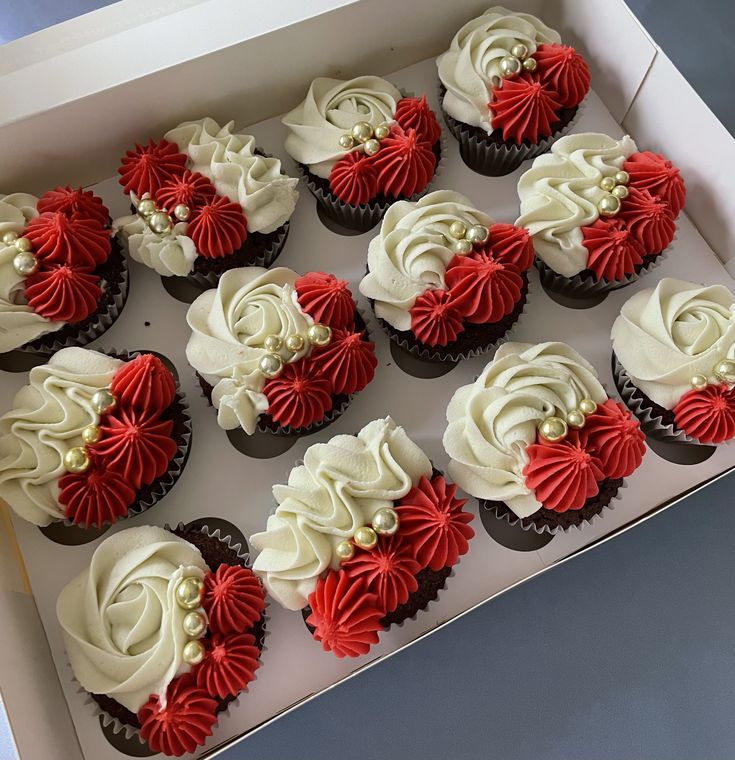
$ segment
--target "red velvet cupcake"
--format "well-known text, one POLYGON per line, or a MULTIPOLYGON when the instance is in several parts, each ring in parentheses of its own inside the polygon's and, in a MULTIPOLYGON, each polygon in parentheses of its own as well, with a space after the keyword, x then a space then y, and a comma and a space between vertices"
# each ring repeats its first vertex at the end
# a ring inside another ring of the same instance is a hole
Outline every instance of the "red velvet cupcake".
POLYGON ((340 231, 352 234, 366 231, 375 226, 393 201, 400 199, 415 199, 424 194, 436 173, 441 156, 441 129, 425 98, 407 97, 386 80, 373 76, 364 76, 346 81, 319 77, 313 81, 304 101, 282 119, 289 131, 284 146, 298 166, 316 200, 320 216, 336 224, 340 231))
POLYGON ((20 193, 0 197, 0 359, 4 369, 23 371, 63 347, 82 346, 102 335, 116 320, 127 298, 128 279, 126 262, 111 234, 109 213, 99 197, 81 188, 57 187, 38 198, 20 193))

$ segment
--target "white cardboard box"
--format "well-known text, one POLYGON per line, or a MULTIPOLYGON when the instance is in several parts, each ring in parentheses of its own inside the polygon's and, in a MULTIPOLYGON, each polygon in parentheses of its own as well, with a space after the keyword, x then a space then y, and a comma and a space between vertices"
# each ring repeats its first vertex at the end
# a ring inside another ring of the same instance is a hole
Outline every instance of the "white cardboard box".
MULTIPOLYGON (((248 126, 262 147, 286 159, 278 114, 298 103, 315 75, 387 74, 398 86, 416 93, 425 92, 436 107, 436 73, 433 60, 464 21, 480 13, 487 4, 474 0, 333 1, 244 3, 239 0, 181 0, 152 10, 140 0, 127 0, 0 48, 0 190, 40 192, 58 183, 96 184, 115 215, 125 211, 126 201, 112 176, 124 149, 185 119, 206 115, 248 126)), ((553 303, 532 273, 529 303, 513 334, 519 340, 566 339, 593 362, 611 393, 609 328, 621 305, 632 293, 666 275, 735 286, 735 174, 735 142, 619 0, 508 0, 506 6, 538 14, 585 54, 593 71, 593 88, 573 131, 630 132, 641 148, 662 151, 682 168, 689 192, 674 246, 662 264, 639 282, 591 310, 573 311, 553 303)), ((487 360, 473 359, 435 380, 418 380, 403 373, 392 360, 386 336, 372 323, 380 364, 375 379, 336 423, 272 460, 250 460, 233 450, 198 391, 184 356, 186 306, 168 297, 154 272, 131 263, 131 295, 120 320, 94 346, 157 349, 175 361, 190 402, 194 427, 192 455, 178 486, 151 511, 111 529, 219 515, 248 535, 262 528, 274 505, 270 492, 310 444, 342 432, 354 432, 372 418, 391 413, 442 469, 448 460, 441 447, 445 407, 454 389, 474 378, 487 360)), ((271 605, 270 633, 258 678, 219 724, 201 757, 212 754, 294 706, 397 651, 462 614, 735 468, 735 448, 721 446, 709 460, 695 466, 669 464, 650 450, 612 510, 582 530, 569 531, 536 551, 513 551, 499 546, 475 520, 476 537, 438 600, 416 618, 387 632, 367 656, 344 662, 322 652, 308 634, 299 615, 271 605)), ((87 564, 98 541, 75 548, 54 544, 36 529, 4 511, 0 533, 3 615, 0 619, 0 689, 22 759, 116 760, 125 756, 107 742, 90 703, 71 678, 53 608, 60 588, 87 564)), ((280 263, 300 271, 323 268, 349 280, 356 294, 371 234, 342 238, 321 226, 310 193, 304 187, 280 263)), ((515 184, 522 169, 506 178, 483 178, 462 165, 454 139, 448 137, 449 154, 436 186, 460 190, 499 221, 514 221, 518 208, 515 184)), ((5 409, 26 376, 0 372, 0 395, 5 409)))

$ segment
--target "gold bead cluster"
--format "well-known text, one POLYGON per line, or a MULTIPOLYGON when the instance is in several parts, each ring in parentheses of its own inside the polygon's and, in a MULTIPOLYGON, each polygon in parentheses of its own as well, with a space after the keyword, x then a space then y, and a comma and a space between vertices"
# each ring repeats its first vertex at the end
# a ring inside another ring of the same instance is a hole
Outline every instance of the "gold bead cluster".
POLYGON ((13 259, 13 267, 17 274, 23 277, 27 277, 35 273, 38 269, 39 263, 32 251, 32 242, 27 238, 19 235, 13 231, 7 231, 2 236, 2 241, 5 245, 14 246, 17 252, 13 259))
POLYGON ((188 611, 182 622, 182 627, 184 631, 190 638, 183 647, 182 654, 183 660, 191 665, 197 665, 203 660, 206 652, 205 647, 199 639, 206 631, 207 621, 203 613, 197 609, 201 607, 204 595, 204 582, 196 576, 186 576, 181 579, 175 589, 175 599, 179 607, 188 611))
POLYGON ((472 250, 474 245, 481 245, 488 239, 489 233, 489 229, 485 226, 480 224, 468 226, 461 220, 457 219, 450 224, 449 229, 449 234, 453 239, 451 247, 453 252, 459 255, 464 255, 469 254, 472 250))
POLYGON ((535 71, 537 67, 537 62, 534 58, 530 57, 528 47, 522 43, 518 43, 511 48, 510 55, 502 58, 499 65, 502 77, 507 79, 514 77, 521 73, 523 70, 531 72, 535 71))
POLYGON ((585 398, 579 402, 579 407, 568 412, 565 419, 557 416, 551 416, 541 421, 538 427, 538 432, 541 438, 552 443, 559 442, 563 440, 567 437, 569 428, 580 429, 584 426, 586 417, 595 412, 597 408, 597 404, 593 399, 585 398))
MULTIPOLYGON (((735 360, 731 359, 724 359, 716 363, 712 371, 717 383, 731 384, 735 384, 735 360)), ((703 390, 709 384, 709 380, 707 376, 703 374, 694 374, 690 380, 690 384, 694 390, 703 390)))
POLYGON ((375 155, 380 149, 380 141, 388 137, 390 133, 390 124, 386 122, 382 122, 374 128, 369 122, 363 121, 358 121, 353 126, 350 132, 342 135, 339 139, 339 143, 340 147, 346 150, 350 150, 358 145, 363 145, 364 152, 369 156, 375 155))
POLYGON ((160 208, 149 194, 145 194, 136 207, 136 212, 146 223, 149 228, 155 233, 162 236, 168 234, 172 231, 174 224, 174 218, 178 221, 188 221, 191 211, 188 205, 182 204, 177 204, 174 209, 173 219, 165 210, 160 208))
POLYGON ((367 551, 374 549, 377 544, 378 536, 393 536, 399 528, 399 515, 393 508, 386 507, 377 510, 373 518, 371 526, 361 526, 356 529, 351 540, 344 540, 338 543, 335 549, 338 558, 342 561, 350 560, 354 555, 356 546, 367 551))
POLYGON ((630 180, 629 173, 621 169, 612 176, 604 176, 600 182, 600 188, 607 193, 598 203, 598 211, 603 216, 609 217, 614 216, 620 211, 621 205, 621 201, 627 197, 629 193, 627 185, 630 180))
MULTIPOLYGON (((284 348, 294 355, 303 349, 305 344, 304 338, 299 334, 290 334, 283 340, 279 335, 269 335, 265 337, 263 345, 267 353, 259 360, 259 369, 268 380, 276 377, 283 371, 284 360, 279 352, 284 348)), ((331 327, 320 323, 315 323, 308 328, 307 337, 310 345, 318 347, 327 346, 331 340, 331 327)))
MULTIPOLYGON (((63 464, 66 471, 72 474, 79 474, 85 472, 91 463, 86 447, 99 441, 101 434, 99 426, 91 423, 81 431, 81 436, 85 446, 76 446, 68 449, 63 458, 63 464)), ((109 389, 102 389, 95 392, 90 399, 90 405, 93 411, 99 415, 107 414, 115 408, 117 401, 109 389)))

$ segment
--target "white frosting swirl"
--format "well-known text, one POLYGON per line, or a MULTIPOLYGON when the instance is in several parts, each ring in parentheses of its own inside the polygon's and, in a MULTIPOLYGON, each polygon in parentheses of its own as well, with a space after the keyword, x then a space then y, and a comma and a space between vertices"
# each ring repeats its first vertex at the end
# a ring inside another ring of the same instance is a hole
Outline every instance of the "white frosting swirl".
POLYGON ((298 179, 281 174, 281 160, 256 154, 255 138, 251 135, 233 132, 234 121, 221 127, 211 118, 207 118, 183 123, 166 133, 165 139, 176 143, 181 151, 189 156, 191 171, 198 172, 209 178, 216 188, 218 194, 240 204, 247 220, 248 232, 270 233, 282 226, 293 214, 298 196, 298 179))
POLYGON ((186 276, 192 271, 198 254, 192 239, 185 235, 187 226, 186 222, 176 222, 170 234, 160 235, 154 232, 138 214, 117 218, 113 224, 113 230, 126 245, 132 259, 149 267, 162 276, 186 276))
POLYGON ((482 128, 489 133, 493 131, 488 103, 490 99, 490 89, 501 80, 500 61, 510 54, 512 47, 517 44, 525 44, 531 56, 540 44, 561 43, 560 35, 537 18, 529 14, 515 12, 497 6, 490 8, 481 16, 466 23, 455 35, 448 50, 437 59, 439 77, 446 90, 443 101, 443 108, 452 117, 466 124, 482 128))
POLYGON ((588 253, 583 243, 582 227, 593 224, 599 217, 598 204, 608 193, 600 188, 601 178, 613 175, 622 168, 624 161, 638 149, 629 135, 618 141, 606 135, 597 133, 580 133, 562 137, 551 146, 551 151, 536 158, 531 168, 522 175, 518 184, 521 212, 516 224, 527 228, 532 236, 536 253, 552 269, 563 276, 572 277, 587 268, 588 253))
POLYGON ((192 332, 186 348, 187 359, 192 367, 213 386, 212 401, 218 412, 218 424, 226 430, 240 426, 249 435, 255 431, 258 416, 268 409, 268 400, 262 392, 266 380, 259 368, 259 361, 268 352, 263 346, 266 336, 276 335, 285 340, 286 336, 297 334, 304 338, 304 348, 294 355, 282 348, 282 359, 295 361, 303 357, 308 350, 307 331, 313 320, 299 308, 294 287, 298 275, 290 269, 278 268, 268 270, 257 266, 227 270, 220 279, 217 289, 207 290, 193 302, 187 314, 187 320, 192 332))
POLYGON ((17 393, 13 402, 13 408, 0 419, 0 491, 4 500, 24 519, 41 526, 64 518, 63 508, 58 501, 58 480, 64 474, 63 457, 70 448, 84 445, 80 434, 87 425, 99 423, 99 416, 91 410, 90 399, 94 392, 110 385, 113 375, 124 362, 87 349, 72 347, 57 351, 45 365, 37 366, 30 371, 28 384, 17 393))
POLYGON ((663 278, 656 287, 639 291, 624 304, 612 328, 613 350, 636 386, 658 405, 671 410, 686 392, 691 391, 690 380, 696 374, 705 375, 711 382, 718 382, 712 373, 716 364, 726 358, 735 359, 735 296, 723 285, 704 286, 671 278, 663 278))
POLYGON ((25 225, 38 214, 37 207, 38 198, 21 192, 0 197, 0 353, 10 351, 46 333, 60 329, 64 323, 49 320, 36 313, 26 302, 24 294, 24 278, 15 271, 13 264, 17 251, 13 244, 8 245, 2 242, 2 236, 9 231, 21 236, 25 225))
POLYGON ((135 713, 153 695, 158 695, 165 706, 166 687, 177 676, 190 670, 190 666, 182 660, 182 650, 188 639, 182 624, 187 611, 178 605, 175 598, 176 587, 182 577, 203 578, 208 569, 198 549, 193 545, 162 528, 146 526, 121 531, 104 540, 95 551, 89 567, 63 589, 57 601, 57 616, 63 632, 66 648, 75 677, 87 692, 108 695, 135 713))
POLYGON ((526 447, 536 441, 538 423, 552 415, 565 417, 570 410, 577 409, 582 398, 591 398, 600 405, 608 399, 593 367, 570 346, 559 342, 528 344, 511 342, 503 345, 475 382, 457 389, 447 408, 448 425, 443 437, 444 448, 451 459, 448 469, 453 480, 467 492, 478 498, 505 502, 520 518, 530 515, 542 507, 526 484, 522 472, 527 462, 526 447))
POLYGON ((361 282, 359 288, 361 293, 375 302, 375 314, 399 330, 409 330, 411 325, 410 310, 418 297, 428 289, 445 289, 444 275, 447 265, 454 255, 450 247, 453 238, 448 230, 453 221, 461 220, 468 227, 478 224, 488 227, 494 223, 490 217, 475 208, 465 196, 451 190, 439 190, 426 195, 416 202, 400 201, 391 205, 383 219, 379 234, 370 242, 368 252, 368 273, 361 282))
POLYGON ((338 568, 339 561, 333 550, 339 542, 352 536, 357 528, 369 524, 378 509, 392 506, 392 502, 406 495, 421 476, 430 477, 432 470, 431 462, 421 450, 391 418, 371 421, 356 436, 338 435, 326 443, 313 445, 305 452, 304 463, 291 471, 287 485, 275 485, 273 490, 278 506, 267 522, 266 530, 251 537, 251 543, 261 551, 252 567, 262 578, 269 593, 284 607, 295 610, 304 608, 321 572, 329 568, 338 568))
MULTIPOLYGON (((374 127, 383 122, 393 121, 397 103, 402 97, 400 91, 388 81, 376 76, 362 76, 346 81, 321 77, 313 81, 303 102, 283 117, 282 122, 289 130, 285 143, 286 150, 294 160, 307 166, 312 173, 323 178, 328 178, 334 164, 349 151, 340 147, 339 140, 342 135, 349 133, 353 125, 359 121, 366 121, 374 127)), ((361 145, 354 150, 364 150, 361 145)))

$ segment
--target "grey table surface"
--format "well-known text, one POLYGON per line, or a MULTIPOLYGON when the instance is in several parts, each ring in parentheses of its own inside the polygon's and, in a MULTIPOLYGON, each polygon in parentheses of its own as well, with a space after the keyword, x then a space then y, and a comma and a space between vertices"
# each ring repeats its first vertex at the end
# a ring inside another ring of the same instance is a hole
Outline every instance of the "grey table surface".
MULTIPOLYGON (((505 760, 732 760, 735 756, 735 613, 732 502, 735 477, 725 478, 636 528, 512 591, 358 677, 309 703, 227 751, 222 760, 344 760, 386 760, 394 758, 505 760)), ((735 43, 735 4, 730 0, 627 0, 640 19, 730 131, 735 131, 735 43)), ((97 0, 6 0, 0 12, 0 43, 106 4, 97 0)))

